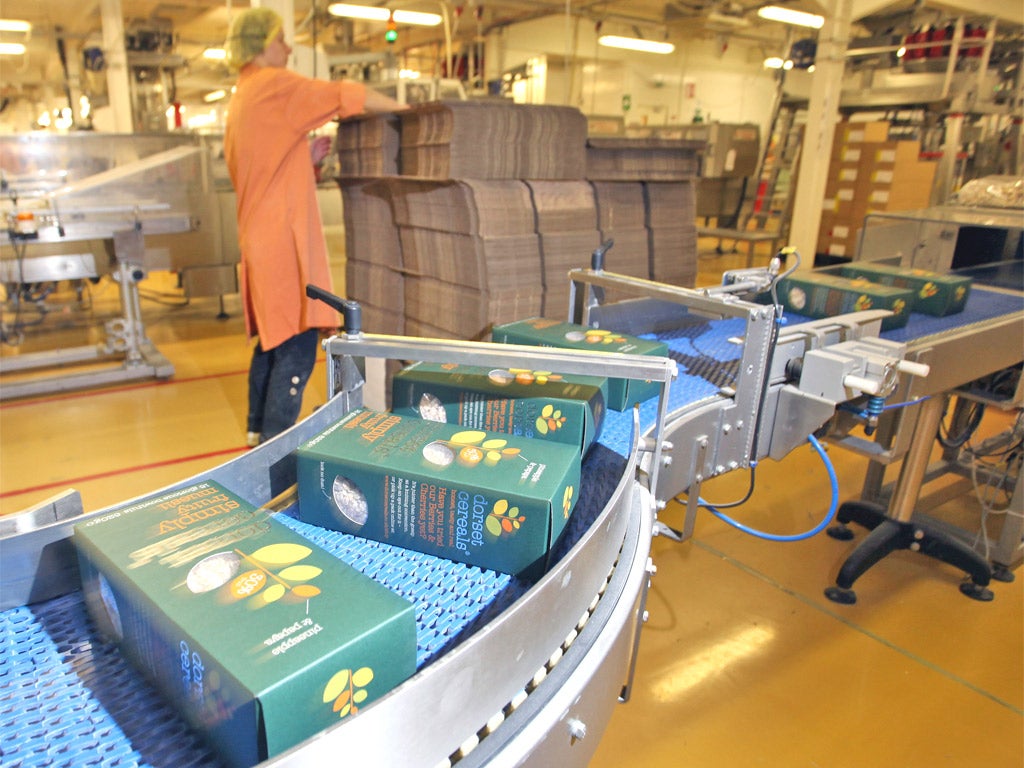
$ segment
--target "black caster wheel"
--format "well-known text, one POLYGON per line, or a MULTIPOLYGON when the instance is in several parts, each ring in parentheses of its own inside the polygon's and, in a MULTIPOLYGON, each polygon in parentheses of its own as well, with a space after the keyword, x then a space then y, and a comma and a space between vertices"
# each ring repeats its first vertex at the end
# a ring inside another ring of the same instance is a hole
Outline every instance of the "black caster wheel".
POLYGON ((831 538, 842 541, 848 541, 854 539, 854 531, 843 523, 839 523, 828 528, 826 532, 831 538))
POLYGON ((959 589, 965 595, 977 601, 988 602, 994 600, 994 595, 992 591, 980 585, 968 581, 960 584, 959 589))
POLYGON ((833 602, 846 605, 851 605, 856 603, 856 594, 853 589, 848 589, 836 586, 826 588, 824 592, 825 596, 833 602))

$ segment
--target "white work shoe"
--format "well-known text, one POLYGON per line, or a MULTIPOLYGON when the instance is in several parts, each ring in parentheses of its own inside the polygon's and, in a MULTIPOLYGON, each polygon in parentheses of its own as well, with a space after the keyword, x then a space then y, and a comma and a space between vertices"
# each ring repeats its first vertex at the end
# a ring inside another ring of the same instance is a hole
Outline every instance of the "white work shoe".
POLYGON ((255 447, 259 445, 261 441, 261 434, 257 432, 248 432, 246 438, 246 445, 249 447, 255 447))

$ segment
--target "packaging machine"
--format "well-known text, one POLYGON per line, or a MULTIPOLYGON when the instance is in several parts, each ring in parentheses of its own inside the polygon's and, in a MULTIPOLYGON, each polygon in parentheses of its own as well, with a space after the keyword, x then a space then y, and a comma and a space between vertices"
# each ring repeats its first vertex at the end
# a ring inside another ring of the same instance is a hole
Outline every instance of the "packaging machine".
MULTIPOLYGON (((6 292, 3 343, 19 347, 25 340, 25 328, 43 321, 53 308, 46 304, 54 285, 64 280, 82 285, 109 276, 117 284, 121 315, 104 323, 104 340, 97 344, 3 356, 0 360, 0 373, 10 374, 0 387, 0 399, 151 377, 168 378, 175 370, 146 335, 141 312, 139 282, 154 268, 215 275, 216 294, 236 291, 235 264, 223 256, 222 221, 230 211, 233 231, 233 210, 225 206, 213 188, 209 147, 192 136, 128 136, 84 134, 70 136, 21 136, 0 138, 0 168, 2 175, 0 250, 0 277, 6 292)), ((186 279, 186 288, 195 290, 196 282, 186 279)))
MULTIPOLYGON (((908 342, 877 337, 882 315, 874 311, 787 326, 773 305, 750 300, 772 292, 781 265, 729 273, 720 287, 691 291, 607 273, 596 256, 591 269, 571 272, 570 320, 668 339, 671 357, 659 358, 566 351, 536 347, 379 336, 362 332, 358 305, 340 301, 347 331, 326 341, 330 397, 326 406, 278 437, 204 475, 263 507, 318 544, 417 604, 418 672, 357 715, 268 760, 267 765, 316 765, 343 760, 381 766, 586 765, 617 702, 628 700, 632 669, 645 615, 645 595, 655 568, 649 555, 655 532, 685 539, 691 531, 703 480, 771 458, 781 458, 832 419, 839 404, 894 395, 911 382, 930 380, 925 362, 907 360, 908 342), (375 357, 509 367, 527 365, 557 372, 645 379, 660 383, 660 395, 624 413, 608 412, 602 435, 584 459, 581 496, 550 570, 529 583, 303 524, 294 517, 295 448, 363 402, 365 362, 375 357), (688 494, 687 526, 675 532, 658 520, 659 509, 682 492, 688 494), (602 306, 600 293, 609 288, 628 290, 638 298, 602 306)), ((79 765, 89 760, 115 765, 214 765, 217 758, 110 646, 94 638, 85 612, 71 538, 72 525, 108 511, 84 514, 72 493, 0 521, 0 631, 6 650, 0 660, 0 736, 12 764, 79 765)))

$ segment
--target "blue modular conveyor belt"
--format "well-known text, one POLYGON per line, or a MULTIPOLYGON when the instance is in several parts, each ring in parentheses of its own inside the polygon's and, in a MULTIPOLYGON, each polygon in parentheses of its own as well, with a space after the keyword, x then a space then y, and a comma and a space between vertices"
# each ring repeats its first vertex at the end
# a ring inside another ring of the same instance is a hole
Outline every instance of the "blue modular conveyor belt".
MULTIPOLYGON (((204 742, 120 656, 116 648, 94 637, 80 591, 0 613, 0 762, 6 768, 37 766, 217 766, 217 759, 204 742)), ((285 509, 281 517, 306 537, 417 604, 418 666, 427 665, 513 603, 529 586, 507 576, 305 525, 285 509)), ((742 320, 695 320, 658 337, 667 342, 681 372, 670 390, 669 414, 717 396, 721 387, 730 385, 742 347, 733 340, 744 331, 742 320)), ((608 411, 601 438, 585 459, 581 497, 562 547, 566 552, 600 513, 621 477, 631 442, 632 414, 608 411)), ((1023 308, 1024 298, 975 289, 965 314, 946 318, 912 317, 908 328, 885 336, 921 337, 1023 308)), ((640 422, 644 431, 657 421, 657 401, 642 403, 640 422)), ((791 324, 802 318, 788 317, 791 324)))

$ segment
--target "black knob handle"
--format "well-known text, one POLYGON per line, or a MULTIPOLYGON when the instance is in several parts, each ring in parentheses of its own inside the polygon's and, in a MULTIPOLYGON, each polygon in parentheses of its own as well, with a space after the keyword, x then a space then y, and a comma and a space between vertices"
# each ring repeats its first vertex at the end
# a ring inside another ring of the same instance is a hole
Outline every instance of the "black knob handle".
POLYGON ((605 241, 596 249, 592 252, 591 267, 594 271, 603 271, 604 267, 604 260, 606 252, 614 245, 614 240, 610 238, 605 241))
POLYGON ((310 298, 324 302, 341 313, 343 317, 343 326, 346 332, 352 334, 361 333, 361 307, 358 302, 342 298, 311 284, 306 285, 306 295, 310 298))

